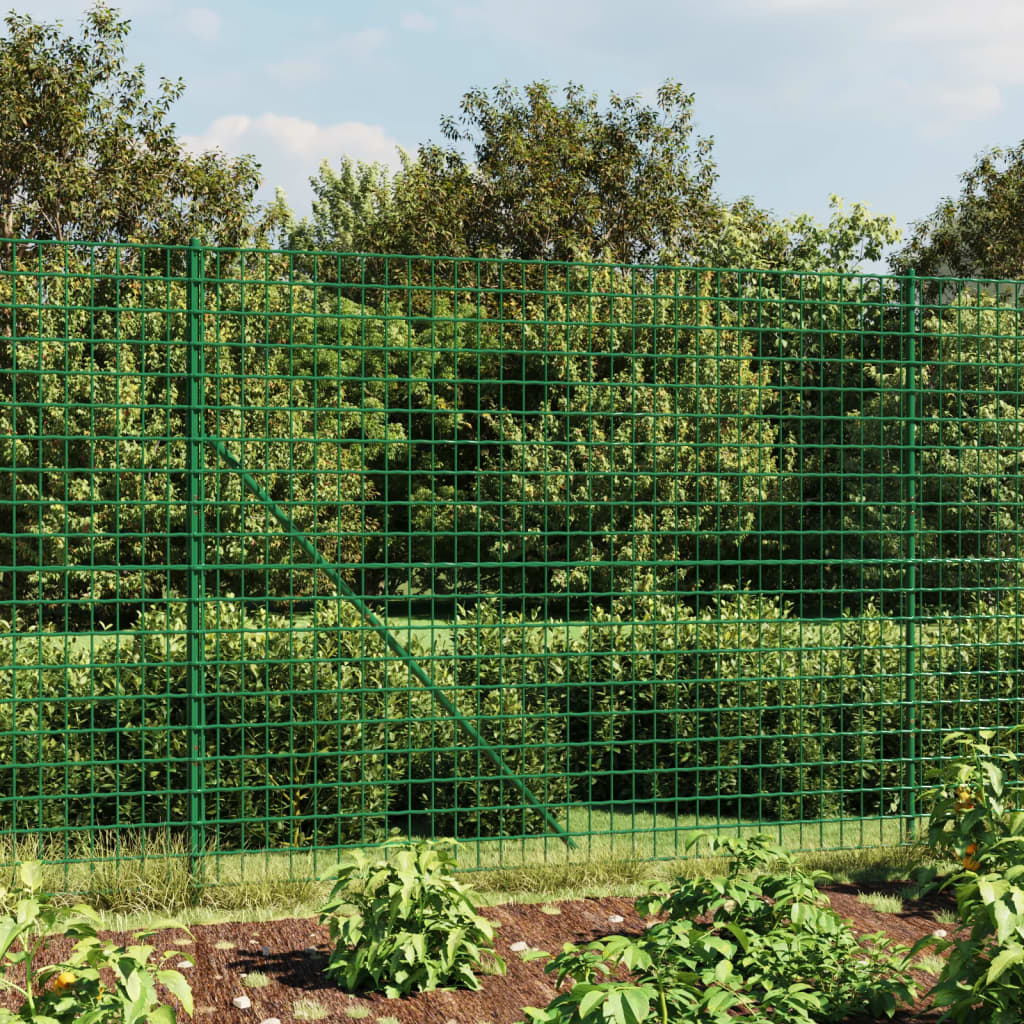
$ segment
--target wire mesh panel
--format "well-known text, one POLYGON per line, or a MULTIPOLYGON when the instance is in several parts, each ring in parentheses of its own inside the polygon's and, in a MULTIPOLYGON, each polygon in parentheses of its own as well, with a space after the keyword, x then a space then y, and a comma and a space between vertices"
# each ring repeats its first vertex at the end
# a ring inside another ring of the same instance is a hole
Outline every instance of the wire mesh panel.
POLYGON ((67 863, 162 843, 225 878, 238 851, 314 853, 293 869, 300 876, 345 845, 375 843, 393 833, 458 837, 470 843, 467 867, 608 852, 675 857, 694 827, 773 828, 803 847, 852 847, 900 840, 946 731, 1019 721, 1021 454, 1019 295, 1011 284, 802 273, 21 242, 4 244, 0 266, 0 518, 0 818, 3 835, 67 863))
POLYGON ((183 343, 186 266, 172 250, 11 243, 4 245, 0 312, 2 499, 3 534, 0 543, 0 617, 3 621, 0 700, 0 817, 6 837, 35 837, 49 854, 69 860, 128 831, 187 817, 186 791, 179 778, 186 752, 179 739, 185 712, 176 680, 178 642, 163 625, 171 596, 182 591, 188 530, 181 481, 187 433, 179 393, 186 363, 183 343))

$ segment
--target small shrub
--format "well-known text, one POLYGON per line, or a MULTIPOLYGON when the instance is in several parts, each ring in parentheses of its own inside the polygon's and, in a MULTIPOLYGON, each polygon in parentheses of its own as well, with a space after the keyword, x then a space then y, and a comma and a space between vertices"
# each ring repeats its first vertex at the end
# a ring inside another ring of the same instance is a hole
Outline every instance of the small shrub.
POLYGON ((958 861, 962 869, 943 884, 954 885, 960 924, 970 929, 969 935, 943 944, 951 951, 931 994, 935 1005, 948 1008, 943 1019, 962 1024, 1015 1024, 1021 1019, 1021 992, 1024 987, 1024 827, 1018 755, 1005 744, 1021 727, 1007 730, 998 741, 993 730, 981 730, 976 737, 960 732, 950 734, 946 740, 961 745, 961 759, 938 772, 939 783, 927 793, 932 801, 927 840, 934 852, 958 861))
POLYGON ((558 995, 546 1009, 528 1008, 524 1011, 533 1024, 629 1024, 652 1019, 664 1024, 695 1020, 729 1024, 737 1019, 754 1024, 842 1021, 856 1013, 893 1016, 898 1002, 912 1002, 917 995, 909 974, 911 959, 935 940, 928 936, 910 950, 889 945, 882 934, 866 936, 863 944, 815 888, 822 873, 804 873, 787 853, 763 835, 749 839, 712 840, 712 853, 724 849, 731 858, 727 877, 680 879, 673 891, 637 901, 641 914, 668 912, 668 920, 650 926, 639 939, 617 935, 590 943, 582 949, 569 944, 544 969, 556 975, 558 986, 571 977, 574 987, 558 995), (625 966, 632 974, 632 981, 609 980, 615 965, 625 966), (710 925, 693 923, 701 915, 710 917, 710 925))
POLYGON ((493 929, 489 921, 477 913, 474 895, 450 873, 456 864, 452 841, 409 843, 393 841, 384 845, 385 857, 372 861, 359 849, 348 854, 349 861, 330 870, 321 879, 335 881, 329 900, 320 913, 321 924, 326 920, 334 947, 324 972, 347 991, 383 990, 389 998, 442 987, 480 988, 474 970, 486 969, 504 974, 504 961, 493 952, 493 929))
MULTIPOLYGON (((12 890, 0 889, 0 902, 11 909, 0 920, 0 972, 15 964, 24 965, 25 977, 22 985, 0 976, 0 987, 18 992, 24 999, 17 1013, 0 1008, 0 1023, 29 1022, 36 1024, 144 1024, 175 1024, 175 1009, 159 1000, 154 986, 158 981, 172 992, 191 1016, 193 1008, 191 989, 179 971, 149 966, 154 947, 143 943, 122 948, 97 936, 101 921, 94 909, 83 903, 70 908, 54 906, 52 897, 40 891, 42 874, 39 862, 25 862, 17 868, 18 883, 12 890), (53 935, 67 935, 78 939, 67 961, 38 968, 35 961, 53 935), (110 968, 116 980, 112 990, 100 981, 100 970, 110 968)), ((172 950, 161 955, 161 963, 180 954, 172 950)), ((144 939, 148 932, 135 936, 144 939)))

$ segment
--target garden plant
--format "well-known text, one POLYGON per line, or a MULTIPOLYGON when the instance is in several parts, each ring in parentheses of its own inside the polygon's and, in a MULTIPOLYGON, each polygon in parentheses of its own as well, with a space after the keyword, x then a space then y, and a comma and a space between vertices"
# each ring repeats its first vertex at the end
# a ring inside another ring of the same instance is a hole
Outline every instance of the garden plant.
MULTIPOLYGON (((575 983, 543 1009, 527 1007, 529 1024, 635 1024, 642 1021, 676 1024, 692 1021, 730 1023, 738 1012, 750 1024, 842 1021, 855 1012, 892 1017, 899 1003, 913 1001, 918 993, 908 971, 912 958, 936 940, 926 937, 909 949, 887 943, 883 934, 857 937, 850 926, 833 911, 815 884, 828 878, 821 872, 806 872, 764 834, 748 839, 711 839, 711 852, 725 851, 731 860, 726 876, 680 880, 668 894, 652 894, 636 903, 641 914, 667 914, 667 919, 649 926, 639 939, 615 934, 580 948, 569 943, 544 969, 556 975, 559 986, 568 978, 575 983), (628 981, 612 976, 619 965, 631 973, 628 981)), ((707 835, 699 833, 690 841, 691 848, 707 835)))
MULTIPOLYGON (((66 1024, 176 1024, 175 1008, 160 1001, 155 986, 158 981, 175 995, 190 1016, 194 1006, 190 987, 181 972, 149 964, 154 947, 143 943, 122 947, 97 936, 101 921, 95 910, 84 903, 68 908, 55 905, 51 896, 41 891, 42 870, 38 862, 24 862, 17 867, 17 883, 10 889, 0 888, 0 901, 9 909, 0 919, 0 987, 18 992, 24 999, 18 1013, 0 1007, 0 1023, 66 1024), (66 962, 37 967, 36 961, 50 936, 65 935, 78 940, 66 962), (6 976, 10 968, 22 964, 25 978, 17 982, 6 976), (114 974, 114 985, 106 985, 99 974, 106 968, 114 974)), ((180 954, 172 949, 161 955, 161 963, 180 954)), ((148 933, 141 933, 135 939, 145 939, 148 933)))
POLYGON ((480 988, 475 970, 504 973, 504 961, 493 952, 493 926, 478 913, 474 895, 451 874, 456 865, 452 841, 409 843, 395 839, 384 845, 382 858, 370 859, 360 850, 349 853, 349 861, 329 870, 323 877, 336 879, 333 890, 320 915, 321 924, 326 921, 334 947, 324 972, 348 992, 366 989, 384 992, 389 998, 442 987, 480 988))
POLYGON ((942 1019, 961 1024, 1017 1024, 1024 1015, 1024 790, 1019 777, 1021 758, 1009 741, 1023 730, 1018 726, 999 735, 987 729, 975 736, 960 732, 948 734, 946 742, 961 746, 960 758, 938 771, 939 783, 928 793, 932 801, 927 841, 934 852, 953 858, 963 869, 941 883, 954 889, 960 922, 970 933, 945 944, 950 954, 932 994, 935 1004, 947 1008, 942 1019))

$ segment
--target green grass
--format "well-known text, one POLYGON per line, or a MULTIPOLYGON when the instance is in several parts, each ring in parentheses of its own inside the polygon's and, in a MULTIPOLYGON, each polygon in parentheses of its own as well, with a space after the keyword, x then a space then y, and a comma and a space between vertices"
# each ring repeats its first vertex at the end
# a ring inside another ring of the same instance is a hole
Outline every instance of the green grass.
POLYGON ((895 914, 902 913, 904 906, 902 899, 896 896, 877 893, 862 893, 857 896, 859 902, 879 912, 895 914))
POLYGON ((940 974, 946 963, 944 959, 933 954, 921 954, 912 966, 918 969, 936 975, 940 974))
POLYGON ((268 975, 262 972, 251 972, 244 975, 242 979, 243 984, 247 987, 254 988, 260 988, 265 987, 270 984, 271 979, 268 975))
MULTIPOLYGON (((449 620, 386 614, 378 615, 398 642, 407 648, 415 638, 428 650, 436 654, 447 654, 453 652, 453 622, 449 620)), ((91 633, 73 633, 67 635, 67 644, 72 650, 88 653, 101 643, 116 638, 118 643, 128 643, 135 634, 134 630, 110 630, 91 633)), ((586 622, 554 623, 550 628, 577 638, 586 628, 586 622)), ((313 617, 309 614, 292 616, 293 627, 298 630, 309 630, 313 628, 313 617)), ((35 634, 24 634, 23 640, 28 643, 35 634)), ((51 639, 53 634, 45 634, 51 639)), ((62 638, 65 634, 55 634, 62 638)), ((466 628, 472 628, 470 623, 466 628)))
MULTIPOLYGON (((718 826, 704 818, 622 814, 572 807, 565 822, 577 835, 577 850, 570 850, 555 836, 460 842, 457 853, 464 878, 490 904, 513 901, 549 903, 556 900, 608 895, 634 897, 645 893, 651 883, 665 884, 675 878, 723 872, 727 860, 709 854, 704 842, 688 854, 685 845, 697 827, 721 835, 752 835, 765 830, 784 847, 797 853, 804 867, 825 870, 838 881, 863 882, 908 878, 915 867, 932 862, 923 848, 905 844, 900 820, 772 826, 755 822, 723 821, 718 826), (844 843, 861 849, 828 849, 844 843)), ((129 834, 117 847, 84 835, 66 849, 63 843, 42 847, 25 843, 0 848, 0 863, 9 864, 19 860, 72 861, 45 865, 44 886, 70 904, 87 897, 102 913, 107 927, 120 930, 159 926, 166 919, 195 924, 315 916, 330 891, 330 883, 311 881, 338 862, 338 851, 208 851, 200 866, 205 885, 191 873, 184 838, 148 838, 145 847, 129 834)))
POLYGON ((321 1004, 313 999, 307 998, 303 998, 293 1002, 292 1009, 293 1016, 298 1020, 307 1020, 312 1021, 321 1020, 325 1018, 329 1015, 329 1011, 321 1004))

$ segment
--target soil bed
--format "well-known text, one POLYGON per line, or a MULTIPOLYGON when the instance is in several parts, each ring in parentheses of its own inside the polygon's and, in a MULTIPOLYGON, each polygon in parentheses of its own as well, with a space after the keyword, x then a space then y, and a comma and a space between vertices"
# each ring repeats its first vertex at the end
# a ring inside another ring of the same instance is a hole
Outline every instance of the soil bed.
MULTIPOLYGON (((376 993, 354 996, 341 991, 320 973, 329 947, 328 932, 314 918, 191 926, 191 937, 182 930, 160 931, 147 940, 159 950, 176 949, 193 965, 180 968, 193 989, 196 1024, 239 1024, 277 1018, 284 1024, 319 1018, 326 1024, 357 1021, 408 1024, 511 1024, 524 1019, 523 1006, 545 1007, 556 994, 552 978, 543 972, 545 960, 526 962, 508 947, 521 943, 553 953, 560 952, 564 942, 583 943, 614 933, 639 935, 646 925, 629 898, 599 898, 539 904, 509 904, 485 908, 481 912, 497 925, 495 949, 507 962, 507 976, 483 975, 481 991, 434 991, 392 1001, 376 993), (243 976, 259 972, 269 980, 261 987, 247 987, 243 976), (296 1003, 319 1005, 325 1013, 318 1017, 303 1015, 296 1003), (252 1006, 238 1010, 232 999, 247 995, 252 1006)), ((856 899, 861 892, 900 896, 906 883, 892 883, 828 886, 823 889, 835 910, 861 933, 883 931, 895 943, 907 946, 940 928, 953 935, 954 928, 935 919, 938 912, 956 910, 951 894, 935 894, 923 900, 905 900, 902 913, 882 913, 856 899)), ((941 1014, 922 998, 915 1007, 899 1011, 893 1020, 899 1024, 934 1024, 941 1014)), ((53 939, 38 964, 58 962, 71 950, 71 939, 53 939)), ((918 970, 913 974, 920 990, 926 993, 937 977, 918 970)), ((8 992, 0 993, 0 1004, 17 1010, 16 999, 8 992)), ((131 939, 128 933, 103 933, 119 944, 131 939)), ((179 1012, 179 1021, 188 1021, 187 1015, 179 1012)))

